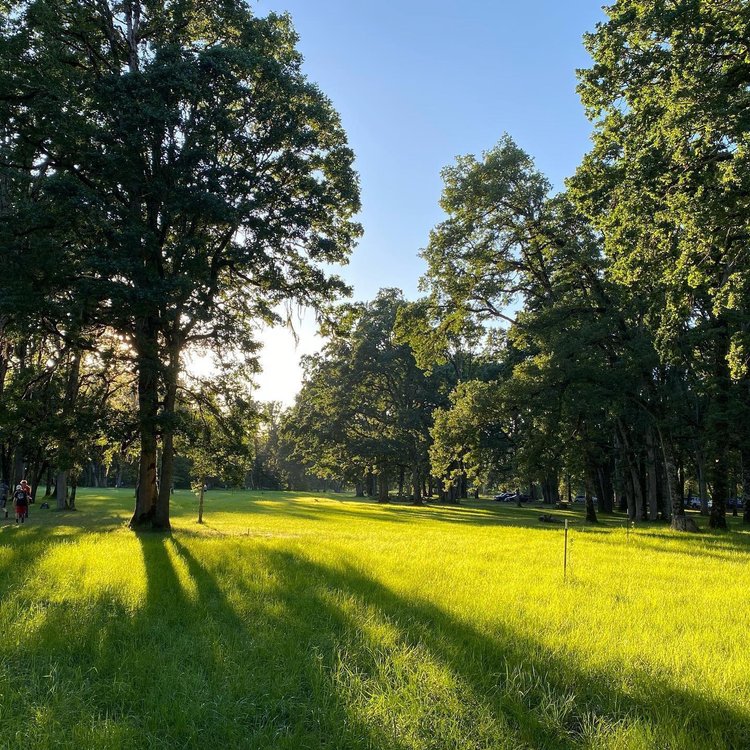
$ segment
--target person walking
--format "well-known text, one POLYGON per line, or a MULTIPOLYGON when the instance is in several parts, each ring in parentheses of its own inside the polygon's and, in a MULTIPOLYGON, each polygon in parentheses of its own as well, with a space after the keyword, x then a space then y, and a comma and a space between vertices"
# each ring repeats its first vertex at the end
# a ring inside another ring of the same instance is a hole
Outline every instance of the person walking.
POLYGON ((13 494, 13 499, 15 508, 16 520, 16 524, 20 523, 23 524, 28 514, 28 496, 20 484, 18 484, 13 494))

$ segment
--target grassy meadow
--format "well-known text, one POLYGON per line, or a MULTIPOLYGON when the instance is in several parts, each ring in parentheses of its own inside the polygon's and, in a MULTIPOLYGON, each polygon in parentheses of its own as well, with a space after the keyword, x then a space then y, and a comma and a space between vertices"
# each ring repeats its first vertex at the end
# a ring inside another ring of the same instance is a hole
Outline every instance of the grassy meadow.
POLYGON ((521 509, 481 500, 460 507, 380 505, 343 496, 282 493, 206 493, 206 524, 195 524, 197 502, 189 492, 175 493, 173 534, 135 534, 127 530, 132 490, 79 491, 79 512, 46 511, 33 504, 28 525, 0 522, 0 748, 381 748, 390 750, 544 748, 668 748, 694 750, 750 747, 750 653, 745 640, 750 613, 750 535, 742 531, 675 536, 661 526, 640 527, 627 538, 622 519, 611 517, 595 528, 582 524, 582 511, 558 512, 572 519, 569 580, 562 578, 563 530, 537 521, 541 506, 521 509))

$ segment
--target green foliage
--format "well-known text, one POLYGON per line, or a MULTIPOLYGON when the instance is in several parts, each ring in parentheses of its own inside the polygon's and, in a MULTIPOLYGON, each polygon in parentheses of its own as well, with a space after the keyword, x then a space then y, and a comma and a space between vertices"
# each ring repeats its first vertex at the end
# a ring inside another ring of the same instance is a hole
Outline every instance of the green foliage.
POLYGON ((586 38, 594 65, 580 72, 580 91, 590 117, 595 121, 594 147, 570 184, 578 204, 603 233, 606 251, 612 262, 612 276, 643 299, 648 325, 665 367, 689 368, 696 401, 702 402, 709 445, 717 458, 714 467, 715 496, 713 522, 722 527, 728 468, 723 459, 726 433, 744 434, 746 393, 747 367, 748 295, 747 250, 750 166, 748 159, 748 115, 750 72, 747 62, 748 5, 740 0, 673 3, 647 3, 622 0, 608 8, 609 19, 586 38))
POLYGON ((425 464, 432 410, 443 396, 440 390, 441 377, 438 372, 428 376, 418 369, 412 349, 397 336, 396 323, 399 313, 407 307, 399 290, 382 290, 371 303, 344 305, 332 311, 328 325, 331 335, 322 354, 308 359, 305 382, 294 407, 285 420, 285 431, 299 458, 321 475, 357 481, 369 470, 381 474, 391 473, 396 467, 420 468, 425 464))
POLYGON ((187 393, 179 412, 180 426, 177 448, 179 454, 189 460, 191 465, 190 471, 194 488, 198 491, 206 482, 207 478, 214 478, 231 487, 244 487, 246 477, 252 467, 254 452, 254 440, 257 430, 259 417, 245 383, 227 376, 209 380, 202 380, 195 383, 198 388, 187 393))
MULTIPOLYGON (((345 292, 344 282, 327 272, 327 264, 345 261, 361 228, 351 219, 359 208, 358 185, 339 118, 319 89, 304 77, 294 31, 287 16, 254 17, 244 2, 127 2, 73 3, 63 0, 12 3, 6 22, 0 28, 0 157, 3 199, 0 203, 0 235, 3 267, 19 270, 27 264, 36 283, 53 280, 44 303, 9 287, 2 304, 22 296, 31 326, 64 319, 65 302, 74 299, 81 306, 81 324, 108 326, 125 337, 134 350, 133 366, 138 375, 142 474, 136 518, 159 514, 158 525, 168 527, 168 504, 156 504, 154 466, 158 439, 169 459, 181 358, 185 350, 210 348, 224 362, 252 361, 256 350, 251 321, 276 321, 275 305, 290 298, 316 306, 345 292)), ((163 462, 162 485, 171 485, 171 459, 163 462)))

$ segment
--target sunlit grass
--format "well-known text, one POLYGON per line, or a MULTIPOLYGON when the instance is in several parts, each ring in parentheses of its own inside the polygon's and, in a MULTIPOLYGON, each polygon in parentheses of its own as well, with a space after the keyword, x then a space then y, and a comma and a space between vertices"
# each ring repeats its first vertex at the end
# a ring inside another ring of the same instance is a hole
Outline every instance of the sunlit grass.
POLYGON ((145 747, 256 748, 657 748, 750 748, 750 656, 743 635, 749 612, 750 540, 742 531, 676 537, 663 526, 641 527, 627 537, 622 521, 613 517, 593 529, 572 512, 569 578, 562 580, 563 530, 537 522, 538 511, 481 502, 462 507, 383 506, 340 496, 208 492, 205 526, 195 524, 196 500, 188 493, 175 494, 172 536, 128 532, 131 491, 81 491, 78 513, 32 510, 27 527, 0 526, 0 626, 4 635, 0 663, 0 747, 141 748, 145 747))

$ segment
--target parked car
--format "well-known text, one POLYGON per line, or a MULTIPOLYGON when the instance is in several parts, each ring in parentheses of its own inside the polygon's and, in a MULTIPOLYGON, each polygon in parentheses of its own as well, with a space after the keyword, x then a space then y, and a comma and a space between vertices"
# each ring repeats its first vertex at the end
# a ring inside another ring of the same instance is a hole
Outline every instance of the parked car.
MULTIPOLYGON (((577 495, 574 499, 574 503, 576 503, 585 504, 586 500, 585 495, 577 495)), ((597 496, 593 496, 592 498, 593 502, 597 502, 598 500, 597 496)))
POLYGON ((504 492, 495 496, 494 495, 494 500, 500 502, 508 502, 510 497, 511 499, 514 495, 514 493, 504 492))
POLYGON ((744 503, 742 498, 736 497, 734 498, 729 498, 727 502, 727 506, 732 509, 736 508, 739 509, 744 509, 744 503))

